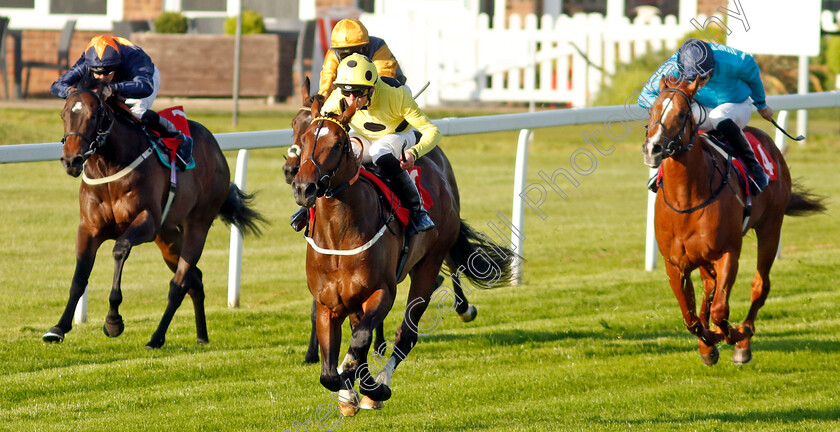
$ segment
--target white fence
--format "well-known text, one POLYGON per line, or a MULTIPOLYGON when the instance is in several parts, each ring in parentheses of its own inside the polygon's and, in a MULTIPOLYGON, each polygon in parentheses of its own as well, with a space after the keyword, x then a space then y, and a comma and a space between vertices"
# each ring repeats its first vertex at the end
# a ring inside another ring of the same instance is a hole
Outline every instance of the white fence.
POLYGON ((363 15, 362 19, 372 35, 388 35, 387 43, 398 59, 411 87, 418 87, 427 81, 431 83, 430 89, 419 100, 420 105, 438 105, 444 101, 567 102, 576 107, 586 106, 597 93, 603 82, 609 82, 618 65, 648 52, 663 49, 675 50, 679 39, 693 28, 688 23, 678 24, 676 17, 668 16, 662 21, 657 17, 647 23, 631 22, 625 17, 607 17, 597 14, 526 16, 512 15, 507 21, 500 19, 492 23, 486 14, 477 15, 465 11, 443 14, 363 15))
MULTIPOLYGON (((646 118, 646 112, 639 107, 612 106, 608 107, 580 108, 529 113, 496 115, 466 118, 447 118, 433 121, 445 136, 517 130, 521 130, 517 152, 513 194, 511 248, 515 251, 522 251, 522 237, 513 234, 524 230, 524 201, 520 195, 527 187, 526 169, 527 165, 528 145, 533 136, 532 129, 560 126, 637 120, 646 118)), ((281 147, 290 145, 292 140, 291 130, 215 134, 223 150, 239 150, 234 181, 244 189, 247 173, 247 162, 250 149, 281 147)), ((779 111, 780 126, 785 127, 786 110, 840 107, 840 91, 768 97, 768 105, 779 111)), ((0 146, 0 163, 12 163, 56 160, 61 156, 61 143, 41 143, 0 146)), ((241 264, 242 238, 234 227, 231 237, 228 305, 236 308, 239 303, 239 279, 241 264)), ((649 205, 646 252, 647 269, 652 271, 656 261, 656 247, 652 227, 652 205, 649 205)), ((86 293, 77 309, 76 320, 83 323, 87 300, 86 293)), ((776 143, 783 146, 786 138, 777 132, 776 143)), ((641 134, 631 134, 629 136, 641 140, 641 134)))

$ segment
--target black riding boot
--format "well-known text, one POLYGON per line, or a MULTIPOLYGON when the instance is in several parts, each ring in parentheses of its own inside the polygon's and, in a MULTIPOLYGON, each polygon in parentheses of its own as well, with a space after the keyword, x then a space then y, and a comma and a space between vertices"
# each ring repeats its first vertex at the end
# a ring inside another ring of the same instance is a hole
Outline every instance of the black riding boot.
POLYGON ((307 222, 308 214, 307 208, 302 207, 292 215, 290 219, 290 223, 294 231, 298 232, 302 230, 306 226, 307 222))
POLYGON ((769 180, 762 166, 757 160, 755 155, 746 137, 741 129, 730 118, 722 121, 718 124, 717 129, 722 133, 729 143, 736 151, 738 155, 747 165, 747 170, 752 178, 756 189, 753 195, 757 195, 767 187, 769 180))
POLYGON ((157 132, 164 138, 174 138, 180 141, 176 154, 178 161, 178 166, 184 169, 193 162, 192 155, 193 145, 193 141, 191 137, 185 135, 179 130, 167 119, 161 116, 155 111, 148 109, 143 113, 142 120, 144 124, 157 132))
POLYGON ((418 189, 408 173, 401 168, 398 160, 392 155, 388 154, 379 158, 376 163, 382 170, 390 180, 394 189, 403 205, 410 210, 410 220, 408 228, 407 226, 408 235, 412 235, 432 229, 435 225, 422 205, 418 189))

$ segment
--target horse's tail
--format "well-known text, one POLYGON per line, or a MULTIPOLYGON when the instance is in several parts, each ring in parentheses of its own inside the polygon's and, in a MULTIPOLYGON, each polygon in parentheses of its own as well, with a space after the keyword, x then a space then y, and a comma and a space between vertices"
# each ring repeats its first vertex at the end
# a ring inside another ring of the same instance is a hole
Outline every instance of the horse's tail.
POLYGON ((228 194, 219 212, 219 216, 225 224, 236 226, 244 234, 251 233, 249 234, 260 235, 261 231, 260 223, 267 224, 268 222, 263 216, 252 208, 255 194, 248 194, 239 189, 235 184, 231 183, 228 194))
POLYGON ((487 289, 510 283, 512 273, 512 266, 514 259, 519 259, 518 255, 507 247, 496 244, 488 239, 485 235, 476 233, 465 221, 461 220, 460 233, 455 243, 449 252, 446 264, 450 273, 463 274, 479 288, 487 289))
POLYGON ((827 209, 824 203, 824 197, 817 196, 802 187, 802 186, 794 182, 792 189, 793 189, 789 203, 785 210, 785 215, 794 216, 805 216, 817 213, 825 212, 827 209))

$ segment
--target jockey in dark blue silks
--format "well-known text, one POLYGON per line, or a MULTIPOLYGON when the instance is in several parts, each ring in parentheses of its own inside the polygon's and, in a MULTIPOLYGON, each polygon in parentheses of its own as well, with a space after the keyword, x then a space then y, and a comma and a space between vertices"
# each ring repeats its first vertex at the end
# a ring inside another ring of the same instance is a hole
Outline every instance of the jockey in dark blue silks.
POLYGON ((764 87, 760 77, 759 67, 751 55, 721 44, 711 44, 695 39, 688 39, 650 78, 643 89, 638 101, 639 105, 649 109, 658 95, 660 78, 664 76, 684 81, 699 80, 699 86, 692 109, 693 116, 698 122, 698 128, 705 130, 718 129, 746 164, 756 186, 756 195, 768 185, 768 178, 763 168, 757 160, 742 130, 747 126, 754 105, 762 117, 772 121, 773 110, 766 104, 764 87))
POLYGON ((167 119, 159 116, 157 112, 150 109, 160 89, 160 72, 146 53, 140 48, 124 38, 99 35, 91 39, 83 54, 73 66, 52 84, 50 93, 61 98, 67 98, 86 77, 91 76, 95 79, 108 83, 103 92, 104 99, 115 93, 126 98, 125 102, 132 112, 147 126, 160 133, 162 137, 175 138, 181 141, 177 151, 179 165, 186 168, 192 161, 193 140, 182 133, 167 119))

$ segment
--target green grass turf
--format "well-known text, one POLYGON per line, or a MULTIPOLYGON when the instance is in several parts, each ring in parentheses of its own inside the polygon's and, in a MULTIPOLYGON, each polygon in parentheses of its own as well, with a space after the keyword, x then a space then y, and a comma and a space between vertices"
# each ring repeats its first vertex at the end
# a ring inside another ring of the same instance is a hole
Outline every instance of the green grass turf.
MULTIPOLYGON (((246 238, 242 274, 242 308, 226 308, 229 232, 218 221, 211 231, 200 265, 204 273, 210 345, 196 346, 193 312, 188 300, 176 314, 162 350, 143 349, 163 313, 170 276, 155 246, 148 244, 134 248, 123 275, 125 334, 110 340, 101 332, 113 270, 112 241, 101 247, 90 282, 89 323, 76 325, 62 345, 43 344, 41 334, 56 323, 65 305, 73 269, 79 179, 67 177, 57 162, 2 165, 0 233, 0 431, 317 431, 329 427, 343 431, 840 431, 840 398, 836 381, 840 367, 838 268, 840 257, 835 217, 840 185, 840 109, 812 110, 808 144, 792 144, 787 157, 794 178, 817 194, 827 196, 828 214, 785 220, 782 256, 772 270, 773 289, 757 321, 752 363, 737 368, 730 363, 731 347, 721 346, 721 362, 712 368, 701 365, 694 339, 686 330, 660 261, 656 272, 643 271, 647 170, 640 157, 641 125, 634 122, 631 138, 614 144, 616 152, 604 157, 583 140, 582 132, 600 130, 601 125, 539 129, 530 150, 528 182, 542 182, 536 172, 569 168, 571 154, 584 147, 597 154, 597 167, 563 198, 552 194, 545 197, 545 220, 526 209, 523 285, 468 293, 480 310, 476 321, 466 324, 444 313, 437 329, 424 336, 393 376, 393 396, 381 411, 365 411, 343 420, 332 410, 336 403, 318 381, 320 366, 302 364, 308 338, 310 301, 303 272, 305 243, 285 222, 296 207, 282 178, 283 148, 252 151, 246 189, 259 192, 257 208, 273 221, 260 238, 246 238)), ((474 228, 491 234, 486 225, 500 213, 510 218, 516 132, 445 137, 441 145, 453 163, 461 191, 463 216, 474 228)), ((55 141, 63 134, 56 110, 1 109, 0 144, 55 141)), ((216 132, 288 128, 292 112, 243 112, 238 129, 231 128, 229 114, 197 111, 190 114, 216 132)), ((748 233, 731 304, 733 322, 740 322, 747 310, 755 257, 755 235, 748 233)), ((390 340, 404 310, 406 289, 402 284, 397 305, 384 324, 390 340)), ((420 327, 432 327, 437 313, 432 307, 420 327)), ((433 119, 451 114, 430 112, 433 119)))

